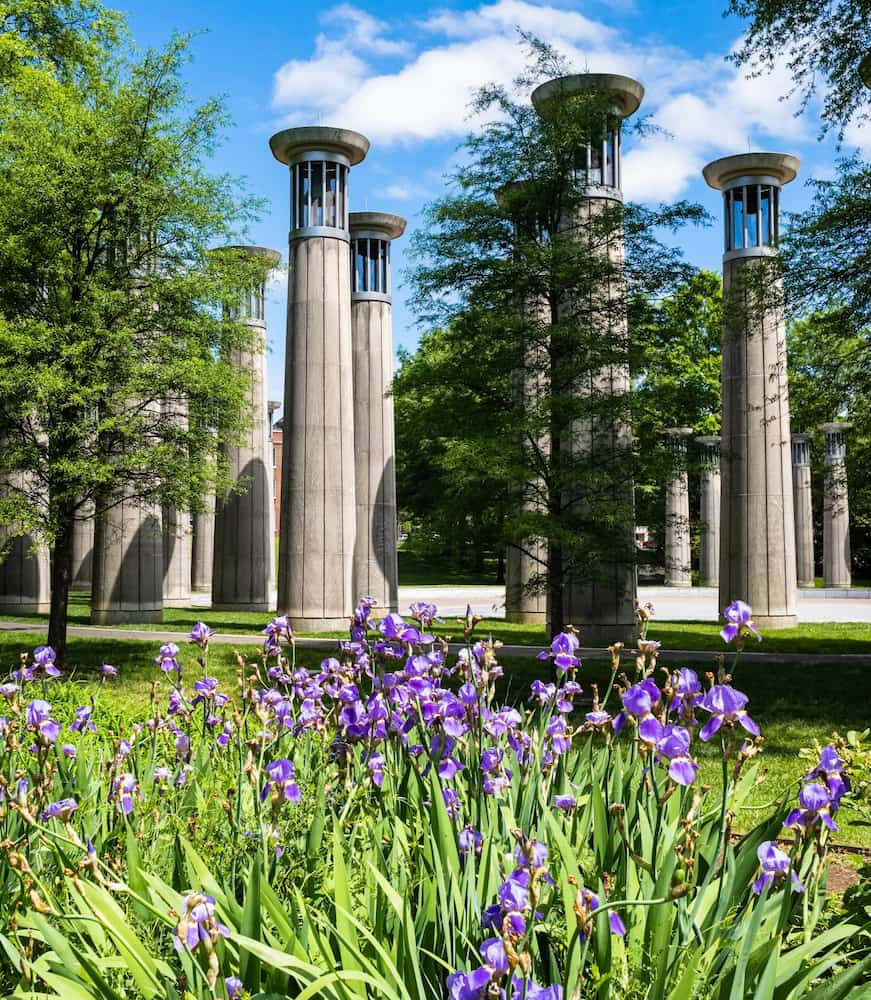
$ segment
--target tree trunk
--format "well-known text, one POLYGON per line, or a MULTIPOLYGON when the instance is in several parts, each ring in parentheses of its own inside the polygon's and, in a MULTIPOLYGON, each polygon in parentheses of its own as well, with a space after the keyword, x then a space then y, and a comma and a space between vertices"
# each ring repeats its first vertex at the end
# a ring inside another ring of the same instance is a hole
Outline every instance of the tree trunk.
POLYGON ((73 550, 74 510, 63 511, 56 536, 51 564, 51 597, 48 636, 48 645, 53 648, 56 654, 56 663, 62 670, 66 665, 67 623, 69 593, 72 581, 73 561, 73 550))
POLYGON ((500 548, 498 552, 497 561, 497 567, 496 572, 497 576, 496 581, 499 584, 505 584, 505 577, 506 561, 504 549, 500 548))

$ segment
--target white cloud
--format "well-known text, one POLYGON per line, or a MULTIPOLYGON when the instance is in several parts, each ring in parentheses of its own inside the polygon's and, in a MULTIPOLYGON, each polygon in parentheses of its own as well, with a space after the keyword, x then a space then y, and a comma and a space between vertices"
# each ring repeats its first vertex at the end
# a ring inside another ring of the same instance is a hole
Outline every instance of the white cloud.
MULTIPOLYGON (((387 25, 358 8, 343 4, 327 12, 322 21, 338 35, 318 35, 312 59, 287 62, 276 74, 274 105, 285 114, 284 125, 311 121, 315 110, 323 122, 359 130, 379 145, 408 145, 464 136, 475 124, 469 117, 469 102, 475 89, 486 83, 510 84, 526 65, 526 55, 517 38, 518 27, 546 40, 580 69, 627 74, 643 81, 646 91, 643 108, 673 139, 657 133, 642 138, 628 137, 623 174, 626 195, 636 199, 662 200, 680 195, 708 160, 752 147, 789 149, 811 138, 807 118, 795 116, 796 102, 777 98, 790 90, 786 63, 778 63, 770 76, 748 79, 719 53, 697 58, 682 50, 625 36, 609 24, 558 5, 559 1, 494 0, 465 11, 437 10, 416 24, 403 26, 408 37, 418 37, 418 49, 389 33, 387 25), (383 58, 402 57, 399 65, 384 67, 383 58)), ((384 194, 394 200, 412 200, 422 192, 394 177, 384 194)), ((859 136, 862 144, 871 145, 868 131, 859 136)))

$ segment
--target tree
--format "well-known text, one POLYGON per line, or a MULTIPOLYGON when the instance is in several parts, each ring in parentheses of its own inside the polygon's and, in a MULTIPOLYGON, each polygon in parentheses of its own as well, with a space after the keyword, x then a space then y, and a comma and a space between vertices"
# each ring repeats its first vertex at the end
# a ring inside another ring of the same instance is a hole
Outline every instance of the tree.
MULTIPOLYGON (((631 368, 633 379, 633 428, 641 458, 635 480, 637 517, 639 522, 659 530, 664 523, 664 495, 662 487, 669 470, 670 460, 662 434, 663 427, 690 426, 697 436, 719 434, 721 403, 721 362, 720 351, 723 304, 722 280, 719 274, 702 269, 677 286, 672 293, 659 300, 647 299, 634 303, 630 315, 631 368)), ((690 476, 691 505, 696 495, 696 477, 690 476)), ((690 444, 690 469, 697 465, 693 460, 693 448, 690 444)))
POLYGON ((871 0, 751 0, 730 0, 728 11, 750 20, 749 29, 732 58, 740 66, 747 66, 755 73, 772 66, 786 53, 795 91, 801 95, 803 110, 819 88, 824 90, 822 107, 823 131, 835 128, 842 139, 847 122, 868 122, 871 105, 871 57, 871 0))
POLYGON ((211 176, 205 167, 227 119, 220 101, 189 105, 181 78, 189 41, 175 38, 166 48, 134 59, 129 45, 110 47, 99 32, 75 36, 85 56, 53 73, 37 60, 25 60, 0 89, 0 472, 8 482, 26 482, 28 489, 11 490, 0 505, 0 518, 20 532, 32 532, 52 546, 50 641, 63 662, 74 522, 85 504, 111 505, 123 497, 148 499, 182 509, 193 509, 208 489, 224 484, 220 444, 235 440, 247 418, 244 404, 249 376, 231 367, 227 356, 232 347, 251 347, 247 327, 228 318, 240 290, 258 282, 257 264, 243 254, 210 254, 210 246, 237 243, 240 230, 258 207, 229 176, 211 176))
MULTIPOLYGON (((610 200, 590 201, 584 197, 580 153, 599 146, 614 126, 607 98, 592 91, 558 101, 544 118, 503 88, 489 87, 478 92, 472 109, 496 116, 465 142, 468 159, 453 177, 453 190, 427 209, 427 227, 417 232, 413 243, 415 304, 424 320, 464 337, 463 357, 488 360, 490 368, 456 370, 453 359, 446 360, 454 385, 486 384, 485 406, 498 406, 502 430, 499 460, 513 491, 505 529, 516 545, 534 537, 548 539, 547 554, 535 585, 548 587, 549 619, 554 629, 562 628, 564 592, 568 586, 597 580, 611 565, 634 563, 633 498, 627 487, 632 466, 629 395, 616 387, 630 363, 625 323, 629 300, 663 294, 689 272, 677 251, 666 248, 652 237, 653 229, 700 218, 702 210, 683 204, 652 211, 610 200)), ((533 82, 563 75, 567 69, 544 44, 528 38, 534 57, 528 76, 517 82, 517 92, 525 94, 533 82)), ((480 427, 488 426, 489 416, 481 413, 480 427)))

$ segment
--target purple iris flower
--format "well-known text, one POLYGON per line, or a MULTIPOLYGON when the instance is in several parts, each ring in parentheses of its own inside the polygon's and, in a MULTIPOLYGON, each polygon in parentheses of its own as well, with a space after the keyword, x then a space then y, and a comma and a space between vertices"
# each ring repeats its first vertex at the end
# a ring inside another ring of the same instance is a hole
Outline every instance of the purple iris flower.
POLYGON ((213 701, 215 706, 220 707, 227 703, 229 699, 227 695, 218 691, 219 681, 215 678, 205 677, 198 680, 194 683, 194 689, 197 693, 192 702, 193 707, 208 701, 213 701))
POLYGON ((20 690, 20 686, 16 683, 9 682, 0 685, 0 696, 9 701, 13 700, 16 697, 20 690))
POLYGON ((91 718, 93 711, 93 706, 80 706, 75 711, 75 717, 73 722, 69 727, 71 732, 82 732, 85 728, 96 733, 96 727, 91 718))
POLYGON ((130 773, 126 773, 114 779, 112 791, 110 798, 116 801, 117 807, 125 816, 129 816, 134 807, 134 798, 140 797, 138 783, 134 775, 130 773))
POLYGON ((279 759, 266 766, 266 771, 269 777, 260 795, 261 803, 265 800, 271 788, 275 787, 278 797, 277 802, 282 798, 297 804, 301 799, 301 793, 295 782, 295 772, 292 762, 287 759, 279 759))
POLYGON ((696 672, 688 668, 680 668, 672 674, 671 685, 675 693, 669 710, 673 712, 677 711, 682 716, 686 718, 692 718, 693 709, 700 703, 702 696, 702 687, 696 672))
POLYGON ((622 693, 623 710, 615 718, 613 722, 613 728, 615 732, 620 732, 629 717, 639 720, 646 718, 650 715, 653 707, 660 702, 662 696, 660 691, 652 679, 648 678, 640 683, 632 686, 622 693))
POLYGON ((34 727, 38 727, 43 722, 49 720, 52 705, 43 699, 34 699, 28 705, 25 712, 25 716, 27 724, 34 727))
POLYGON ((760 729, 747 713, 744 707, 748 701, 747 696, 728 685, 716 685, 703 695, 699 703, 700 707, 711 713, 711 717, 698 734, 703 741, 708 741, 720 728, 723 724, 734 725, 736 721, 753 736, 760 736, 760 729))
POLYGON ((519 868, 507 877, 498 890, 499 903, 504 911, 522 911, 528 908, 529 900, 530 872, 525 868, 519 868))
POLYGON ((72 814, 78 808, 78 804, 73 798, 66 798, 50 804, 47 807, 41 814, 41 819, 44 820, 51 818, 55 818, 63 822, 67 822, 72 814))
POLYGON ((756 851, 761 867, 761 874, 753 884, 753 891, 759 896, 765 887, 778 886, 785 881, 787 874, 791 877, 792 892, 804 892, 805 888, 792 868, 791 860, 787 854, 778 848, 774 841, 769 841, 761 844, 756 851))
POLYGON ((386 761, 384 755, 380 754, 371 754, 367 760, 367 765, 370 777, 374 785, 380 789, 382 787, 384 778, 383 770, 386 761))
POLYGON ((585 717, 586 722, 589 727, 604 727, 612 722, 612 718, 608 712, 601 710, 597 710, 586 714, 585 717))
POLYGON ((833 810, 838 808, 844 795, 849 792, 851 787, 849 777, 843 774, 844 762, 840 757, 835 747, 830 744, 822 749, 817 766, 804 777, 805 782, 814 779, 823 779, 829 791, 833 810))
POLYGON ((577 801, 575 797, 569 794, 563 794, 561 795, 556 795, 553 804, 553 808, 563 810, 569 812, 573 810, 577 807, 577 801))
POLYGON ((478 831, 474 829, 471 825, 467 825, 458 833, 458 846, 461 857, 465 857, 470 852, 476 854, 480 853, 484 839, 483 835, 478 831))
POLYGON ((174 945, 180 952, 184 947, 193 952, 201 942, 209 941, 213 945, 219 936, 230 937, 230 930, 215 918, 215 898, 199 893, 192 893, 186 897, 184 913, 174 932, 174 945))
POLYGON ((33 654, 33 666, 23 669, 21 681, 31 682, 43 679, 54 678, 60 676, 60 671, 56 666, 56 653, 50 646, 41 646, 36 648, 33 654))
POLYGON ((668 762, 668 774, 678 785, 689 786, 694 782, 699 765, 692 759, 689 751, 691 740, 690 732, 684 727, 673 725, 663 726, 654 716, 642 721, 639 726, 639 738, 653 745, 658 759, 668 762))
POLYGON ((526 1000, 563 1000, 563 990, 561 985, 555 984, 547 987, 543 987, 531 981, 525 981, 519 976, 515 975, 512 981, 512 989, 511 1000, 521 1000, 525 996, 526 1000))
POLYGON ((446 982, 450 1000, 484 1000, 488 988, 491 982, 490 970, 484 967, 478 969, 468 973, 458 971, 448 976, 446 982))
POLYGON ((739 636, 744 636, 751 633, 761 642, 762 637, 752 619, 752 611, 749 605, 740 600, 735 600, 724 610, 724 617, 727 623, 720 633, 725 643, 729 643, 739 636))
POLYGON ((65 757, 72 759, 76 759, 77 755, 77 746, 66 743, 61 745, 61 751, 65 757))
POLYGON ((225 977, 224 984, 228 1000, 242 1000, 242 993, 244 985, 241 979, 235 976, 225 977))
POLYGON ((108 678, 117 676, 117 668, 107 663, 103 663, 100 668, 100 673, 103 678, 108 678))
POLYGON ((190 641, 203 649, 207 648, 210 637, 214 634, 204 622, 197 622, 193 627, 190 634, 190 641))
POLYGON ((520 869, 541 870, 546 866, 548 855, 548 849, 546 845, 536 839, 532 839, 516 846, 513 855, 516 862, 520 869))
POLYGON ((580 645, 578 638, 575 634, 564 632, 555 636, 552 640, 549 651, 542 651, 537 656, 538 660, 553 659, 555 668, 561 672, 565 672, 569 670, 580 666, 581 662, 576 653, 580 645))
POLYGON ((462 805, 457 792, 450 788, 444 788, 442 791, 443 800, 448 814, 450 818, 455 820, 459 818, 462 805))
POLYGON ((832 802, 830 792, 823 784, 813 782, 803 786, 799 794, 800 807, 790 812, 784 823, 784 827, 796 827, 807 828, 821 823, 834 832, 838 832, 839 828, 831 816, 832 802))
POLYGON ((179 648, 175 643, 169 642, 164 644, 160 648, 159 655, 154 661, 164 673, 169 673, 174 671, 180 674, 182 671, 177 659, 179 648))
POLYGON ((508 960, 503 941, 500 937, 491 937, 483 942, 480 948, 480 952, 485 964, 491 971, 491 978, 499 979, 508 974, 509 969, 508 960))

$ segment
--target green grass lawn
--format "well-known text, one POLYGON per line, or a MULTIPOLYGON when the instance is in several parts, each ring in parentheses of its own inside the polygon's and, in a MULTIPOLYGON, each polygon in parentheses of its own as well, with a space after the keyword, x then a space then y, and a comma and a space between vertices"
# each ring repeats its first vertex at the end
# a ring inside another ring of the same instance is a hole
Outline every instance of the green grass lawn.
POLYGON ((483 571, 479 573, 457 567, 450 559, 443 556, 424 556, 399 548, 398 555, 398 580, 400 586, 471 586, 492 585, 497 584, 496 559, 486 559, 483 571))
MULTIPOLYGON (((797 755, 800 748, 827 742, 832 733, 864 728, 871 724, 871 669, 859 663, 835 667, 810 661, 805 664, 738 663, 733 684, 750 696, 749 710, 765 735, 764 777, 753 795, 750 809, 738 817, 737 826, 745 828, 753 823, 756 811, 776 799, 809 768, 797 755)), ((159 648, 157 636, 154 642, 109 639, 71 638, 68 651, 73 675, 63 688, 63 703, 84 704, 92 695, 99 699, 101 712, 126 723, 147 713, 152 682, 163 677, 152 662, 159 648), (103 661, 117 666, 120 676, 101 686, 95 671, 103 661)), ((497 696, 520 703, 525 700, 529 683, 536 677, 548 678, 548 664, 532 659, 502 659, 506 674, 497 696)), ((0 633, 0 675, 15 669, 20 656, 45 640, 39 633, 0 633)), ((232 647, 217 645, 210 650, 209 671, 232 690, 238 667, 232 647)), ((841 842, 871 847, 871 829, 850 821, 850 813, 845 809, 839 816, 841 842)), ((592 660, 584 664, 580 678, 588 693, 594 682, 604 691, 609 671, 605 661, 592 660)), ((716 787, 721 777, 714 746, 700 755, 703 778, 716 787)), ((297 650, 297 663, 314 668, 324 656, 319 650, 297 650)), ((193 646, 183 648, 180 658, 190 674, 198 672, 193 646)), ((249 664, 257 663, 256 637, 252 637, 252 645, 243 651, 249 664)), ((61 688, 56 685, 48 697, 61 700, 61 688)))

